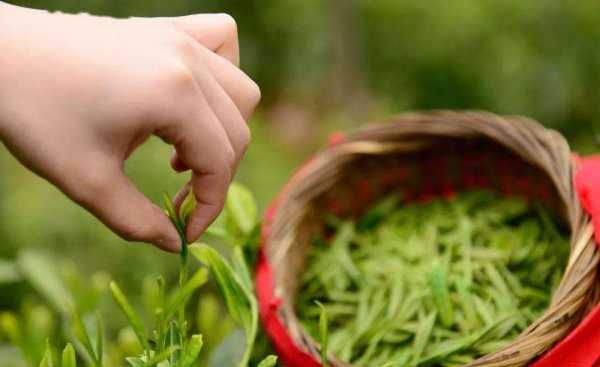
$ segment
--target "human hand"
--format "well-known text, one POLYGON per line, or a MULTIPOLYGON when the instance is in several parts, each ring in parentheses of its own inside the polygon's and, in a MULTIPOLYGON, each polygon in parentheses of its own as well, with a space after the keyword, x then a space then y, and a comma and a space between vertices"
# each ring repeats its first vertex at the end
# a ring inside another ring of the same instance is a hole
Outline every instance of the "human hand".
POLYGON ((174 18, 143 18, 117 19, 84 15, 72 15, 25 9, 0 3, 0 91, 0 139, 23 164, 55 185, 125 239, 152 243, 168 252, 181 249, 178 234, 160 208, 147 199, 123 173, 124 162, 137 147, 153 134, 174 146, 176 152, 171 163, 176 171, 192 170, 191 186, 198 203, 188 225, 187 234, 189 241, 196 240, 222 209, 229 184, 250 139, 250 133, 246 123, 260 99, 260 91, 256 84, 237 67, 239 61, 236 24, 229 15, 205 14, 174 18))

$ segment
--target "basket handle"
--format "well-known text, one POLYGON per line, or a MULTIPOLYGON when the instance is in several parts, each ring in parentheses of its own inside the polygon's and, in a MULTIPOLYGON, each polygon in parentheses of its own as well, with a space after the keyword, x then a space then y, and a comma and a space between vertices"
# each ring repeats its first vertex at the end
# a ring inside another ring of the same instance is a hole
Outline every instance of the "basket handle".
MULTIPOLYGON (((530 367, 600 367, 600 303, 585 318, 570 334, 530 367)), ((583 158, 576 157, 579 162, 579 167, 574 179, 575 185, 581 204, 592 218, 596 242, 600 247, 600 155, 583 158)))

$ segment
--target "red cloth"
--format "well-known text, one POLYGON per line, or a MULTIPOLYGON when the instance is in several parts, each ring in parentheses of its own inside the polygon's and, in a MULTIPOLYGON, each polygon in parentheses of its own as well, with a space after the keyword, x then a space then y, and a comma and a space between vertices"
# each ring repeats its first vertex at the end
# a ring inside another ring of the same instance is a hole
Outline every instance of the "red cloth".
MULTIPOLYGON (((530 367, 600 367, 600 306, 596 306, 594 310, 564 339, 530 367)), ((576 189, 583 207, 592 217, 596 242, 600 245, 600 155, 579 160, 579 167, 574 179, 576 189)))
MULTIPOLYGON (((281 363, 287 367, 321 367, 320 362, 311 355, 304 351, 294 343, 278 313, 282 300, 274 295, 274 283, 272 269, 263 251, 269 239, 271 232, 271 225, 278 208, 280 198, 295 180, 311 163, 313 159, 309 159, 295 174, 282 191, 274 200, 266 211, 261 229, 261 247, 257 263, 255 277, 255 284, 261 321, 264 329, 275 347, 281 363)), ((342 141, 341 135, 330 141, 330 145, 334 145, 342 141)))
POLYGON ((592 156, 580 160, 579 168, 575 176, 575 185, 582 205, 591 216, 593 221, 596 242, 600 244, 600 156, 592 156))

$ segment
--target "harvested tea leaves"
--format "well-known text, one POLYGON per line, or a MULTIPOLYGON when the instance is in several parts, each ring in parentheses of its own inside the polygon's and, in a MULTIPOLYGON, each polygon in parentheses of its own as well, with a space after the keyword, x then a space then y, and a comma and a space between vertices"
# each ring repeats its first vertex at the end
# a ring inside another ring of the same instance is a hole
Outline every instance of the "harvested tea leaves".
POLYGON ((569 250, 567 238, 552 215, 541 207, 529 205, 521 199, 501 197, 490 192, 476 191, 461 194, 452 199, 439 199, 424 203, 402 204, 398 195, 381 199, 357 221, 327 216, 327 237, 317 237, 309 251, 298 294, 297 314, 315 340, 320 340, 320 316, 326 309, 329 335, 328 351, 340 359, 358 366, 407 366, 420 367, 461 366, 507 345, 542 312, 549 303, 552 292, 560 281, 569 250))

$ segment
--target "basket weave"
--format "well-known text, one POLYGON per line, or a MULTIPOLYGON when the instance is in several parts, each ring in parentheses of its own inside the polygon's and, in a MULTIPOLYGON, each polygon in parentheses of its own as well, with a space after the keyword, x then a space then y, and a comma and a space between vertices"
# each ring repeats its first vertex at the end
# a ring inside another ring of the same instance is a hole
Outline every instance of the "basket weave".
MULTIPOLYGON (((293 177, 279 197, 277 209, 270 222, 269 235, 263 242, 263 253, 273 271, 273 292, 282 301, 277 313, 296 347, 319 360, 319 346, 302 327, 295 313, 296 295, 308 248, 314 235, 323 230, 323 213, 330 212, 342 216, 358 216, 380 197, 399 190, 410 200, 422 200, 468 189, 485 188, 539 202, 553 209, 564 221, 571 233, 570 254, 563 278, 552 299, 549 308, 509 346, 476 360, 468 365, 492 367, 525 366, 568 334, 599 300, 600 292, 598 273, 599 252, 593 240, 593 230, 589 216, 581 209, 573 184, 573 175, 576 165, 566 141, 559 133, 545 128, 536 122, 522 117, 505 117, 483 112, 462 112, 441 111, 431 113, 399 115, 383 124, 376 124, 348 136, 318 153, 293 177)), ((330 355, 330 364, 335 367, 352 366, 330 355)))

